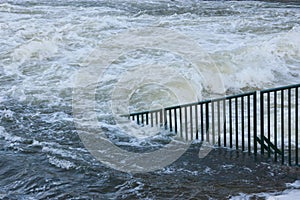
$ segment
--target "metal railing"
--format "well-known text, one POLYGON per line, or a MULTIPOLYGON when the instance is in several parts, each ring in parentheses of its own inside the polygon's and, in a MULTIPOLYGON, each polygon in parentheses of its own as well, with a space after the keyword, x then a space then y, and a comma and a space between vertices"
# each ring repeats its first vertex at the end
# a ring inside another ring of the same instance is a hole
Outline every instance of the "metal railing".
POLYGON ((217 146, 233 148, 255 154, 256 156, 259 151, 263 156, 266 150, 269 157, 273 156, 276 162, 281 160, 282 164, 288 163, 290 165, 299 165, 299 100, 299 90, 300 84, 252 92, 229 96, 222 98, 169 107, 155 110, 129 114, 127 117, 138 124, 146 126, 160 126, 169 131, 176 133, 182 138, 188 140, 198 140, 205 141, 217 146))
POLYGON ((265 149, 267 151, 269 158, 273 152, 275 161, 281 160, 282 164, 286 163, 286 159, 289 165, 299 165, 299 90, 300 84, 296 84, 298 85, 293 85, 260 91, 260 136, 262 148, 261 149, 261 154, 264 154, 265 149))

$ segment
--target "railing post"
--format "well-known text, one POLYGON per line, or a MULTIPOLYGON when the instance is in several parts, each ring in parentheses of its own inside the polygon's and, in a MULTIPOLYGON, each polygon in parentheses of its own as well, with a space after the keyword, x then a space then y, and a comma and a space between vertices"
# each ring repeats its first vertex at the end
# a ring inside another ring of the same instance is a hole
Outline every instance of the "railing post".
POLYGON ((232 100, 230 97, 229 102, 229 127, 230 131, 229 129, 230 137, 230 148, 234 147, 233 146, 232 139, 233 141, 232 134, 233 136, 232 121, 232 100))
POLYGON ((137 115, 137 124, 140 125, 140 122, 139 115, 137 115))
POLYGON ((281 143, 282 157, 281 155, 282 164, 284 164, 285 163, 284 158, 284 90, 281 90, 281 143))
POLYGON ((165 109, 163 109, 163 113, 164 117, 163 115, 164 122, 164 126, 166 131, 168 129, 167 124, 167 110, 165 109))
MULTIPOLYGON (((277 145, 277 91, 274 91, 274 144, 276 148, 278 148, 277 145)), ((275 152, 274 159, 276 163, 277 161, 277 152, 275 152)))
POLYGON ((200 106, 201 114, 201 141, 204 141, 204 113, 203 104, 202 102, 200 106))
MULTIPOLYGON (((248 152, 250 155, 251 151, 251 97, 249 94, 247 97, 247 113, 248 119, 247 117, 248 129, 248 152)), ((253 145, 256 145, 257 143, 257 138, 255 137, 254 130, 254 126, 253 129, 254 141, 253 145)), ((254 97, 256 96, 253 96, 253 108, 255 104, 254 101, 254 97)), ((254 120, 254 116, 253 114, 253 118, 254 120)), ((255 149, 254 152, 255 154, 255 149)))
POLYGON ((297 120, 299 120, 298 113, 298 105, 299 107, 298 97, 299 87, 296 87, 295 96, 295 102, 296 100, 295 105, 296 109, 295 110, 295 123, 296 121, 295 128, 295 141, 296 139, 295 148, 295 152, 296 156, 295 163, 297 165, 299 164, 298 149, 298 143, 299 139, 298 128, 299 124, 298 126, 299 121, 297 120))
POLYGON ((219 99, 217 103, 218 115, 218 145, 220 148, 221 144, 221 136, 220 138, 221 130, 221 123, 220 108, 220 101, 219 99))
POLYGON ((238 98, 239 97, 235 98, 235 124, 236 132, 235 130, 236 138, 235 137, 236 141, 235 140, 236 144, 236 149, 238 150, 239 147, 238 142, 238 134, 239 136, 238 131, 238 116, 239 118, 238 111, 238 98))
POLYGON ((260 92, 260 126, 261 138, 260 136, 261 144, 261 153, 263 156, 264 152, 264 92, 260 92))
POLYGON ((190 107, 190 127, 191 125, 190 129, 191 133, 190 132, 191 138, 192 141, 193 139, 193 118, 192 105, 188 107, 190 107))
POLYGON ((187 115, 187 108, 188 107, 184 106, 184 110, 185 120, 185 134, 187 141, 188 139, 188 125, 187 120, 188 122, 187 118, 188 120, 187 115))
MULTIPOLYGON (((253 132, 254 138, 254 153, 256 157, 257 153, 257 92, 254 92, 253 97, 253 130, 254 134, 253 132)), ((250 135, 250 132, 249 133, 250 135)))
POLYGON ((245 131, 244 128, 245 130, 244 121, 244 97, 245 96, 241 97, 241 119, 242 125, 241 123, 242 128, 241 126, 242 132, 242 151, 245 151, 245 137, 244 139, 245 135, 245 131))
POLYGON ((151 127, 153 127, 153 112, 151 112, 150 115, 151 127))
POLYGON ((288 91, 288 162, 290 166, 291 164, 291 153, 292 155, 291 148, 291 88, 289 88, 288 91))
POLYGON ((162 109, 158 112, 160 112, 160 127, 164 126, 163 125, 163 109, 162 109))
POLYGON ((195 105, 195 116, 196 130, 196 140, 200 139, 199 138, 199 127, 198 123, 199 125, 198 116, 198 105, 195 105))
POLYGON ((182 117, 182 107, 179 108, 179 113, 180 127, 180 136, 183 137, 183 128, 182 127, 183 125, 182 120, 183 122, 182 117))
POLYGON ((205 112, 206 116, 206 141, 209 142, 210 142, 209 135, 209 105, 208 107, 209 103, 206 103, 206 114, 205 112))
MULTIPOLYGON (((267 95, 267 114, 268 124, 267 122, 268 126, 268 140, 271 141, 270 136, 271 138, 271 125, 270 121, 271 123, 270 116, 270 108, 271 110, 270 105, 270 92, 268 92, 267 95)), ((268 157, 271 157, 271 152, 270 145, 268 142, 268 157)))
POLYGON ((169 111, 169 124, 170 132, 172 132, 173 131, 172 126, 172 109, 167 110, 169 111))
POLYGON ((224 115, 223 113, 224 119, 224 139, 223 137, 224 141, 223 140, 224 144, 224 148, 225 147, 227 146, 226 142, 227 144, 226 137, 227 136, 226 133, 227 131, 226 130, 227 126, 226 125, 227 122, 226 117, 226 101, 224 98, 223 103, 223 111, 224 115))
POLYGON ((211 108, 212 112, 211 110, 212 116, 212 143, 214 146, 215 142, 215 112, 214 105, 214 101, 211 101, 211 108))
POLYGON ((175 123, 174 121, 175 125, 174 123, 175 127, 175 131, 176 135, 178 131, 177 128, 177 108, 175 108, 174 111, 174 119, 175 123))

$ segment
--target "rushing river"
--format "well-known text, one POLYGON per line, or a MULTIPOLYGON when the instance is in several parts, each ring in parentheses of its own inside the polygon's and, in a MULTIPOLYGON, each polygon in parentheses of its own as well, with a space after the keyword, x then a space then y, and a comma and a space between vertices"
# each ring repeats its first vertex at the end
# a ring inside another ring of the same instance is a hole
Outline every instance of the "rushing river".
POLYGON ((171 140, 168 134, 150 136, 135 134, 136 127, 122 132, 113 117, 119 108, 131 111, 159 108, 179 103, 205 99, 212 96, 237 93, 300 82, 300 4, 295 1, 211 1, 189 0, 185 1, 157 0, 134 1, 128 0, 61 0, 57 1, 33 0, 0 1, 0 199, 214 199, 265 198, 267 193, 279 194, 286 189, 286 183, 292 183, 300 179, 299 169, 270 163, 266 158, 255 158, 244 153, 221 149, 213 149, 204 159, 198 158, 199 143, 195 142, 178 160, 154 171, 137 174, 119 171, 101 162, 92 155, 79 135, 74 116, 79 116, 85 127, 90 125, 99 126, 92 123, 95 117, 110 141, 132 152, 151 151, 161 148, 171 140), (84 113, 84 109, 79 106, 81 100, 86 98, 85 105, 90 109, 90 100, 94 101, 95 116, 84 113), (128 97, 127 105, 117 98, 128 97), (92 85, 93 91, 85 89, 92 85), (91 92, 97 92, 91 98, 91 92))

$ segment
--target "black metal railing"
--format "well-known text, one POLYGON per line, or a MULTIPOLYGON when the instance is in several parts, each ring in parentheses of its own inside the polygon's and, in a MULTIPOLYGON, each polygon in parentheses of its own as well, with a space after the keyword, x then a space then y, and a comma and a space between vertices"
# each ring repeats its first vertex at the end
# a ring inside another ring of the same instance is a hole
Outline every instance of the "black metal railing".
POLYGON ((262 144, 266 143, 265 148, 261 148, 261 154, 264 154, 264 151, 267 151, 269 158, 274 150, 274 160, 277 161, 280 159, 283 165, 286 161, 290 165, 299 165, 299 96, 299 90, 300 84, 296 84, 298 85, 293 85, 260 91, 260 138, 262 144), (273 146, 276 148, 275 150, 273 146))
POLYGON ((299 123, 298 119, 299 115, 299 90, 300 84, 264 90, 257 92, 251 92, 193 103, 169 107, 155 110, 136 113, 132 113, 126 116, 138 124, 146 126, 160 126, 169 131, 179 134, 180 137, 187 140, 198 140, 205 141, 217 146, 233 148, 256 154, 259 152, 264 155, 266 151, 269 157, 273 156, 276 162, 281 160, 282 164, 288 163, 290 165, 299 165, 299 123))

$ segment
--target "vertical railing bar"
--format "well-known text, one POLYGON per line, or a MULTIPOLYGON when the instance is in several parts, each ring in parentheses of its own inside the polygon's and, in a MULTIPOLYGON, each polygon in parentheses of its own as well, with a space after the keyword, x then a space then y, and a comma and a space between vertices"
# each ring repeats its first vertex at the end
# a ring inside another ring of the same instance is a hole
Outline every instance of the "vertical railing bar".
POLYGON ((158 112, 160 112, 160 127, 164 126, 163 125, 163 109, 162 109, 158 112))
POLYGON ((281 145, 282 157, 281 155, 282 164, 286 163, 284 161, 284 90, 281 90, 281 145))
POLYGON ((139 113, 137 116, 137 124, 140 125, 139 113))
POLYGON ((261 131, 261 139, 260 137, 261 143, 261 153, 263 156, 264 152, 264 94, 262 91, 260 94, 260 114, 261 128, 260 133, 261 131))
POLYGON ((232 99, 229 99, 229 122, 230 136, 230 147, 231 149, 233 147, 232 142, 232 138, 233 140, 232 136, 233 132, 232 127, 232 99))
POLYGON ((190 129, 191 133, 190 132, 191 138, 192 141, 193 139, 193 112, 192 105, 188 106, 190 107, 190 127, 191 125, 190 129))
POLYGON ((238 150, 239 147, 238 142, 238 134, 239 136, 238 129, 238 124, 239 126, 238 122, 239 124, 238 116, 239 118, 238 111, 238 98, 239 97, 235 98, 235 116, 236 114, 235 119, 235 124, 236 132, 235 130, 236 135, 236 139, 235 137, 236 143, 236 149, 238 150))
POLYGON ((217 103, 218 115, 218 145, 220 148, 221 144, 221 140, 220 136, 221 132, 221 124, 220 109, 220 103, 219 99, 217 103))
POLYGON ((291 88, 289 88, 288 91, 288 162, 290 166, 291 164, 291 153, 292 155, 291 150, 291 88))
POLYGON ((188 140, 188 125, 187 120, 188 122, 187 115, 187 108, 185 105, 184 109, 185 113, 185 132, 186 140, 188 140))
POLYGON ((202 103, 200 109, 201 107, 200 111, 201 109, 201 141, 204 141, 204 114, 203 105, 202 103))
POLYGON ((164 125, 166 131, 168 127, 167 125, 168 123, 167 117, 168 119, 167 110, 165 109, 163 109, 163 113, 164 125))
POLYGON ((226 122, 227 124, 226 117, 227 119, 226 110, 226 101, 224 98, 223 103, 223 111, 224 115, 223 113, 224 119, 224 147, 228 146, 227 145, 226 142, 227 144, 226 137, 226 127, 227 129, 226 122))
POLYGON ((196 131, 196 140, 200 139, 199 138, 199 134, 198 136, 199 132, 199 125, 198 121, 199 123, 198 118, 198 105, 195 105, 195 117, 196 131))
POLYGON ((212 101, 211 103, 211 107, 212 111, 211 110, 212 114, 212 143, 214 146, 215 142, 215 115, 214 111, 215 113, 214 104, 216 102, 212 101))
POLYGON ((175 108, 174 111, 174 120, 175 130, 176 135, 178 131, 177 122, 177 108, 175 108))
MULTIPOLYGON (((250 101, 251 99, 249 94, 247 97, 247 113, 248 119, 247 117, 248 121, 248 152, 250 155, 251 151, 251 108, 250 110, 251 105, 250 101)), ((254 146, 256 142, 256 138, 254 138, 254 146)))
POLYGON ((299 111, 298 108, 299 104, 298 100, 299 94, 298 96, 299 91, 299 87, 296 87, 295 96, 295 101, 296 99, 295 106, 295 123, 296 121, 295 128, 295 141, 296 139, 295 146, 296 144, 295 149, 295 157, 296 155, 295 162, 297 166, 299 163, 298 146, 299 143, 297 142, 299 141, 298 126, 299 121, 298 112, 299 111))
POLYGON ((256 157, 257 154, 257 140, 256 142, 257 138, 257 94, 256 91, 253 95, 253 129, 254 145, 254 153, 256 157))
POLYGON ((149 115, 148 117, 149 113, 146 113, 146 125, 149 125, 149 115))
MULTIPOLYGON (((270 116, 270 108, 271 110, 270 105, 270 92, 268 92, 267 95, 267 115, 268 131, 268 140, 271 141, 271 125, 270 121, 271 123, 270 116)), ((268 141, 268 157, 272 156, 271 155, 270 143, 268 141)))
POLYGON ((183 125, 182 120, 183 122, 182 117, 182 107, 179 108, 179 113, 180 127, 180 135, 182 139, 183 137, 183 128, 182 127, 183 125))
POLYGON ((144 114, 141 114, 141 120, 143 126, 144 124, 144 114))
POLYGON ((151 111, 150 116, 151 120, 150 118, 151 123, 151 127, 155 126, 154 125, 153 120, 153 111, 152 113, 151 111))
POLYGON ((135 119, 135 115, 133 115, 132 118, 133 122, 135 119))
POLYGON ((241 99, 241 119, 242 125, 241 123, 242 128, 241 126, 242 132, 242 151, 245 151, 245 137, 244 139, 245 135, 245 132, 244 127, 245 129, 244 122, 244 113, 245 115, 244 110, 244 96, 242 96, 241 99))
MULTIPOLYGON (((277 91, 274 91, 274 144, 277 149, 277 91)), ((275 151, 274 159, 276 163, 277 161, 277 151, 275 151)))
POLYGON ((169 124, 170 132, 174 131, 173 130, 172 125, 172 109, 167 110, 169 111, 169 124))
POLYGON ((209 133, 209 103, 206 103, 205 107, 206 109, 206 114, 205 112, 206 116, 206 141, 209 142, 210 142, 209 133))

